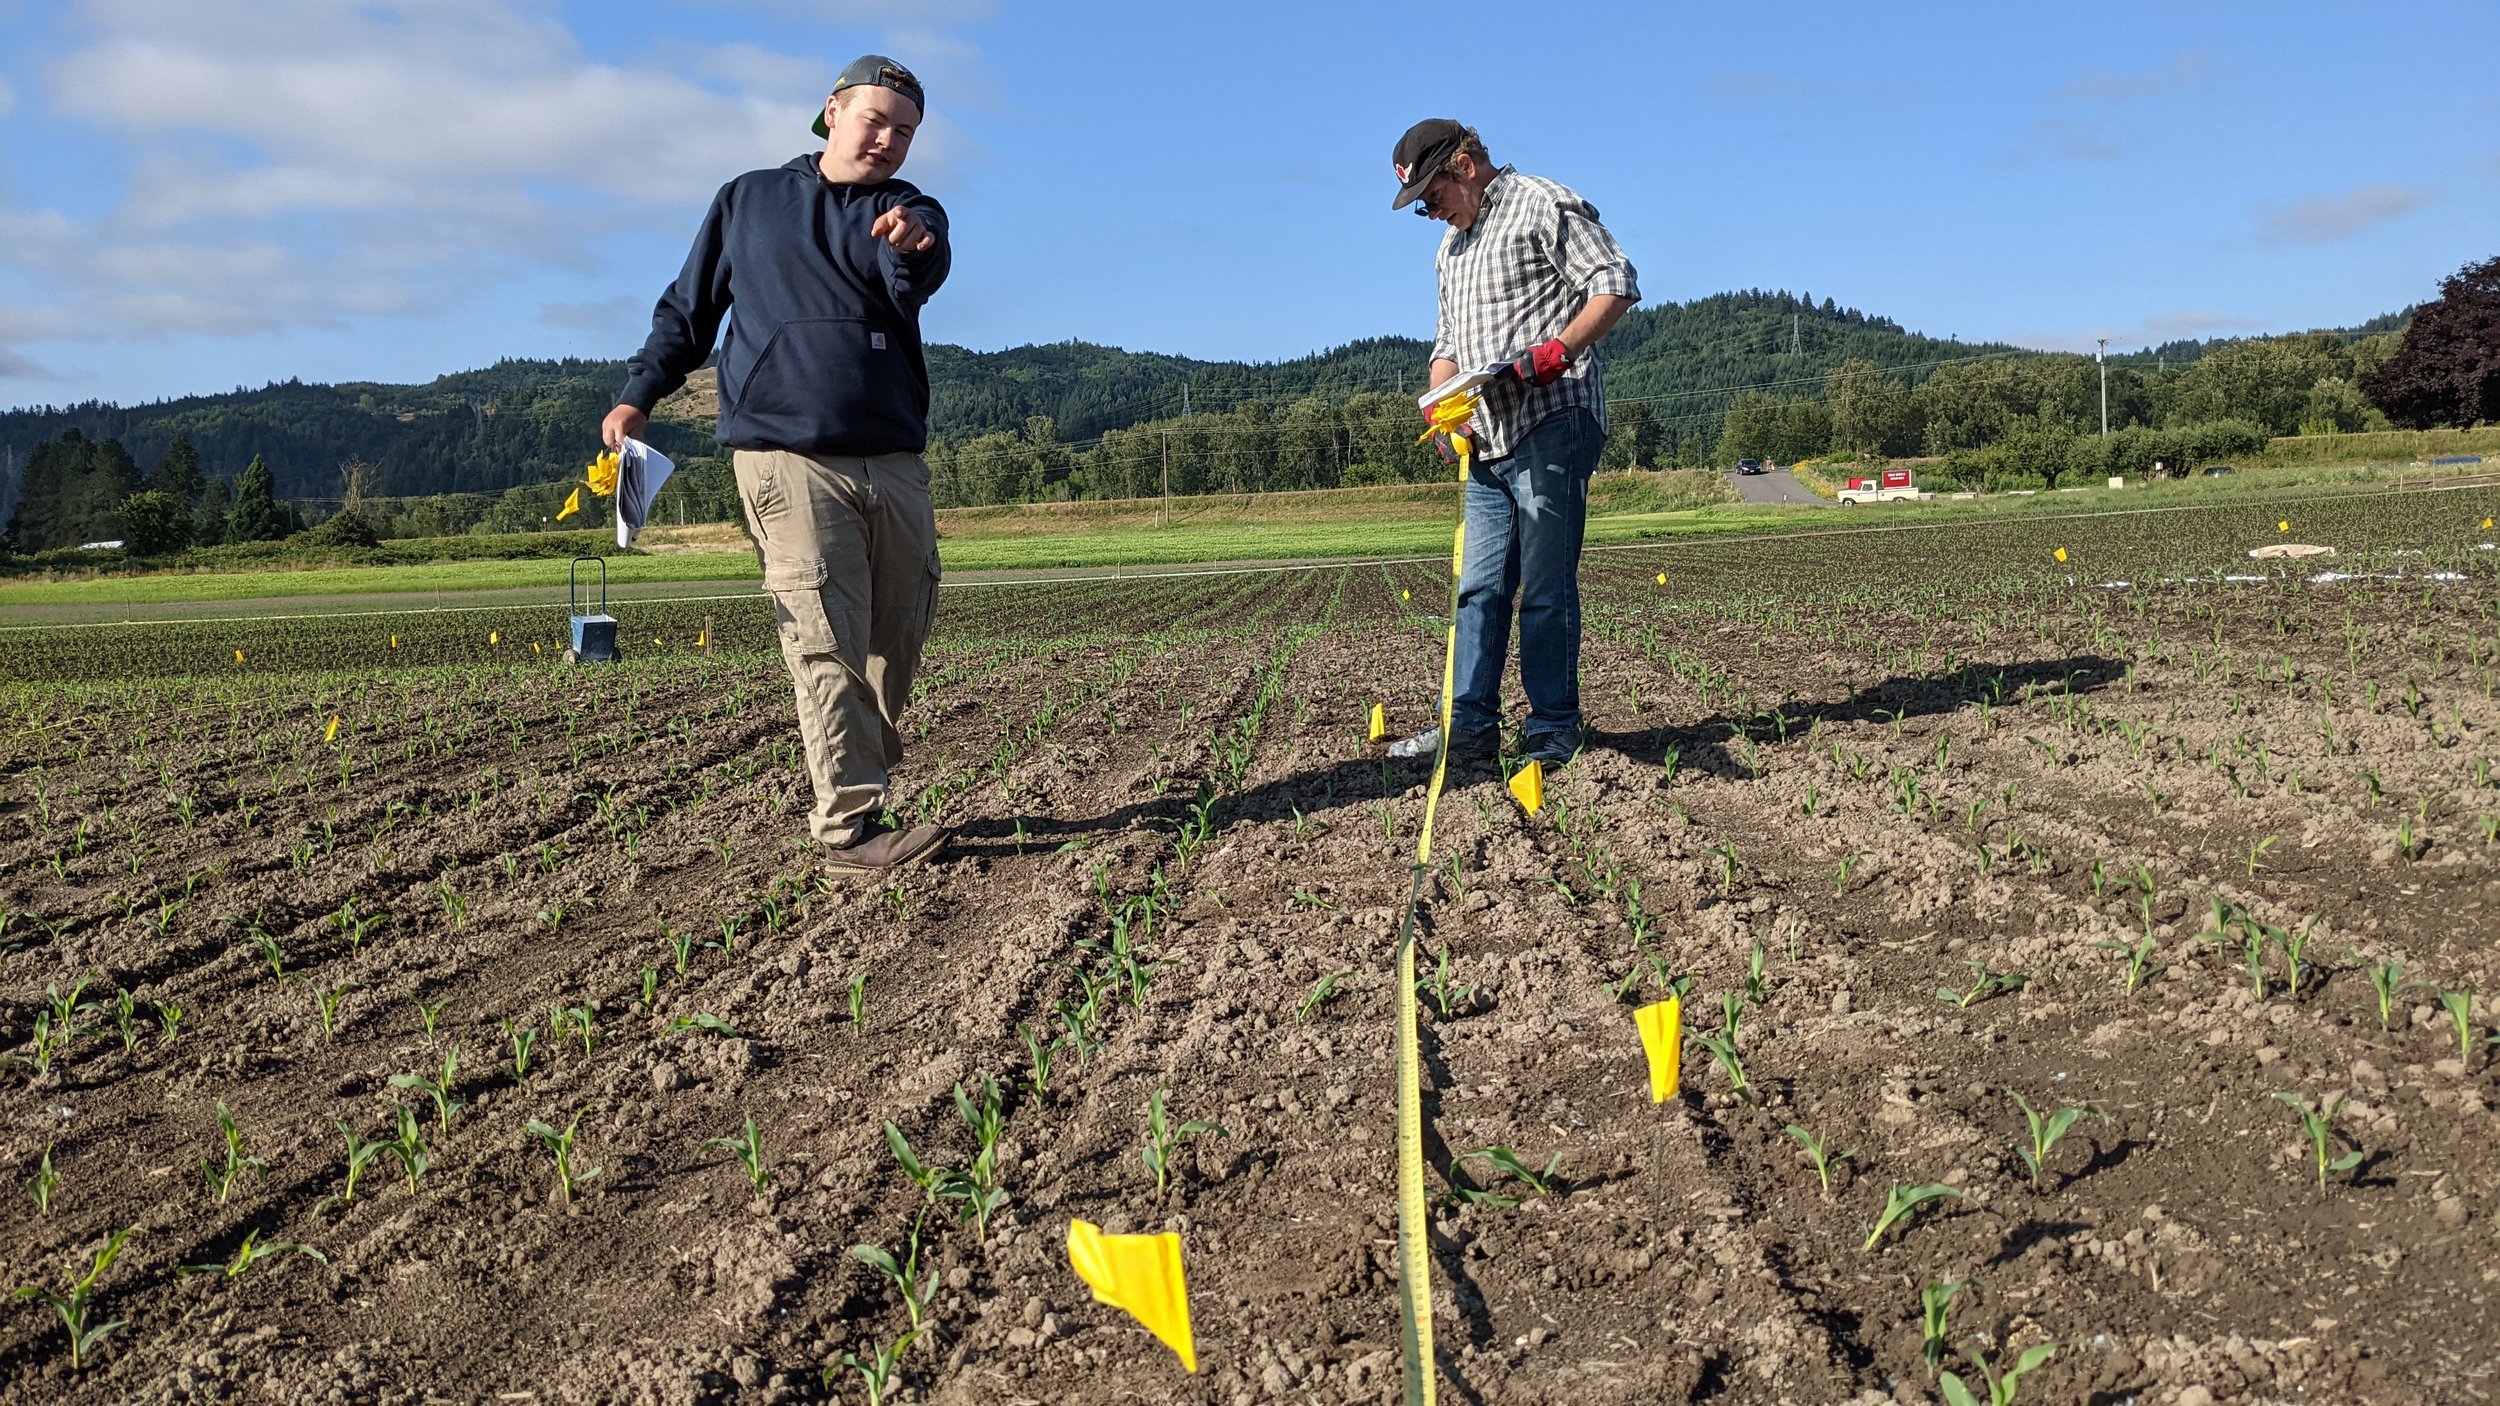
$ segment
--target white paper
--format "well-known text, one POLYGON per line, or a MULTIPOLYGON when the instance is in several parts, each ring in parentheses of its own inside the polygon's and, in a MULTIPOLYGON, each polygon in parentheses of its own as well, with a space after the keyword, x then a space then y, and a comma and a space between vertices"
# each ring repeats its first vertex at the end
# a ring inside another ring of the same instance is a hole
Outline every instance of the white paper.
POLYGON ((1418 397, 1419 407, 1427 412, 1437 403, 1454 395, 1460 395, 1490 383, 1505 374, 1510 368, 1510 363, 1497 363, 1472 372, 1462 372, 1439 384, 1418 397))
POLYGON ((673 462, 651 446, 630 437, 623 442, 615 497, 616 541, 620 548, 628 547, 645 524, 651 505, 674 470, 673 462))

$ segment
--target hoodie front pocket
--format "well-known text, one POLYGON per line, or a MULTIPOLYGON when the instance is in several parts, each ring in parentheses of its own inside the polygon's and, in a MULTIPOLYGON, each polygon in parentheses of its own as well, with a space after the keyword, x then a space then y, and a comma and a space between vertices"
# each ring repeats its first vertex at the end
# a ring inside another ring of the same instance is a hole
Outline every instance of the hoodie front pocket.
POLYGON ((740 385, 736 409, 741 416, 758 420, 836 421, 858 424, 878 423, 916 404, 918 391, 907 361, 892 336, 860 318, 797 319, 777 326, 740 385))

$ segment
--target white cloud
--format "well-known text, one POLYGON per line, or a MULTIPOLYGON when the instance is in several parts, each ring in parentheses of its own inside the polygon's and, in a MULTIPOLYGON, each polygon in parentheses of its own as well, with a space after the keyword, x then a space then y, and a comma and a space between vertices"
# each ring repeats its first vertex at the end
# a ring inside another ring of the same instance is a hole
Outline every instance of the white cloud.
POLYGON ((2396 219, 2430 202, 2429 192, 2385 183, 2358 187, 2340 195, 2311 197, 2288 204, 2259 208, 2256 237, 2259 243, 2339 243, 2372 226, 2396 219))
MULTIPOLYGON (((438 310, 516 273, 551 266, 593 270, 598 237, 624 227, 687 223, 728 177, 805 151, 807 111, 829 81, 819 56, 787 57, 749 44, 656 54, 633 66, 592 61, 540 0, 216 0, 86 0, 65 24, 73 40, 43 77, 54 112, 127 139, 133 152, 123 207, 91 220, 44 210, 0 210, 0 270, 21 270, 20 286, 45 290, 38 304, 0 308, 0 347, 28 345, 61 328, 95 339, 187 332, 232 336, 438 310)), ((944 167, 948 132, 916 150, 913 175, 944 167)))

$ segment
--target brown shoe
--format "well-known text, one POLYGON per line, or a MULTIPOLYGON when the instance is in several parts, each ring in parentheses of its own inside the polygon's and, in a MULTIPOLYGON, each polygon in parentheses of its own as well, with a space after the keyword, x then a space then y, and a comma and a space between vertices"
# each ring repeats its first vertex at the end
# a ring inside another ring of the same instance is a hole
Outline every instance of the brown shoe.
POLYGON ((823 864, 826 872, 836 875, 872 874, 905 867, 926 859, 943 845, 948 833, 938 826, 923 824, 904 831, 872 825, 849 844, 831 849, 823 864))

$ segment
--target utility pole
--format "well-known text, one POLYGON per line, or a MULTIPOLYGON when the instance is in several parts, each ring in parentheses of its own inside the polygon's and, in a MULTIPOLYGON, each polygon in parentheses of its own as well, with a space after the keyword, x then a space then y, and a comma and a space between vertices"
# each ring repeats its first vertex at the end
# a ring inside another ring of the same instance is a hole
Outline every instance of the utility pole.
POLYGON ((1191 385, 1189 381, 1184 382, 1184 400, 1182 414, 1183 418, 1188 418, 1191 412, 1190 405, 1191 385))
POLYGON ((2096 354, 2096 363, 2099 367, 2101 424, 2101 436, 2105 439, 2109 434, 2108 419, 2107 384, 2105 354, 2108 338, 2099 338, 2096 354))
POLYGON ((1792 313, 1792 343, 1791 352, 1792 356, 1801 355, 1801 320, 1799 315, 1792 313))

